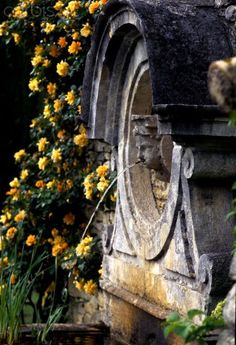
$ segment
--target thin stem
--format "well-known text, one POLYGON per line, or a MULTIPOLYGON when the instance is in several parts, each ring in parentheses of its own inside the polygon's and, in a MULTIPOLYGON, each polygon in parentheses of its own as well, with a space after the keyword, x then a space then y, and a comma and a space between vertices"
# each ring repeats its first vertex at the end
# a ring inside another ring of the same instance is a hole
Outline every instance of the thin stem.
POLYGON ((118 174, 113 180, 103 194, 98 203, 94 211, 91 216, 87 225, 82 235, 81 240, 83 240, 88 230, 88 229, 92 222, 96 213, 100 206, 107 194, 110 190, 121 175, 125 173, 128 169, 130 169, 135 166, 135 165, 139 163, 137 161, 136 163, 129 165, 118 174))

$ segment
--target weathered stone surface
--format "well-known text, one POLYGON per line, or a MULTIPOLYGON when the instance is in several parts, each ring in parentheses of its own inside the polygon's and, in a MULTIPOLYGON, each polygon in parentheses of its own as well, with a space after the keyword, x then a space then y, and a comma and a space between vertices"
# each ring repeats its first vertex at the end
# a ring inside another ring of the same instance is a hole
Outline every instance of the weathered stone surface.
POLYGON ((116 336, 131 344, 148 344, 149 331, 141 335, 142 323, 148 319, 160 337, 157 343, 153 337, 154 344, 167 344, 159 331, 160 319, 164 319, 169 311, 176 310, 185 315, 189 309, 198 308, 208 312, 224 297, 231 283, 228 278, 229 265, 231 254, 233 219, 226 220, 226 215, 231 211, 233 195, 231 189, 233 181, 236 177, 236 129, 228 127, 228 118, 211 102, 207 88, 207 71, 210 63, 217 59, 233 56, 234 48, 231 38, 231 27, 220 7, 223 3, 212 1, 191 1, 111 0, 98 19, 86 65, 82 106, 83 116, 88 125, 90 137, 112 144, 118 176, 118 196, 115 214, 114 226, 105 220, 103 241, 105 254, 103 263, 104 273, 102 284, 107 296, 105 319, 116 336), (161 183, 165 180, 164 203, 158 202, 158 193, 162 197, 163 189, 161 183), (171 138, 174 145, 168 148, 167 138, 171 138), (145 165, 137 163, 138 155, 145 165), (158 172, 154 177, 153 168, 158 172))
POLYGON ((108 141, 116 139, 115 127, 119 125, 119 120, 115 118, 112 112, 117 105, 111 102, 119 88, 120 78, 111 78, 122 74, 122 64, 128 57, 128 53, 132 46, 132 42, 136 42, 140 34, 144 35, 150 69, 151 84, 155 86, 152 90, 153 96, 153 105, 170 103, 181 104, 212 104, 208 93, 206 76, 208 67, 212 61, 232 56, 233 52, 229 38, 229 30, 222 19, 218 15, 218 11, 206 1, 210 7, 205 7, 203 2, 189 1, 184 3, 173 1, 120 0, 114 0, 109 2, 103 14, 99 17, 93 38, 93 44, 87 60, 84 83, 84 94, 82 108, 84 118, 89 120, 89 124, 97 134, 97 138, 105 136, 108 141), (104 125, 109 123, 113 130, 109 133, 104 133, 104 125), (95 118, 94 112, 97 105, 101 119, 95 118), (117 67, 113 69, 115 55, 117 58, 117 67), (102 128, 95 128, 96 122, 100 121, 98 126, 102 128), (117 35, 118 30, 122 27, 121 34, 117 35), (118 55, 122 48, 124 47, 123 53, 118 55), (124 29, 127 22, 131 25, 124 29), (109 104, 110 109, 106 109, 106 104, 109 104), (122 41, 124 36, 128 36, 126 40, 122 41), (106 112, 110 119, 106 119, 106 112), (108 96, 112 91, 112 97, 108 96), (90 70, 94 70, 93 75, 90 70))
POLYGON ((235 4, 236 2, 235 0, 215 0, 215 3, 216 7, 221 7, 226 6, 231 4, 235 4))

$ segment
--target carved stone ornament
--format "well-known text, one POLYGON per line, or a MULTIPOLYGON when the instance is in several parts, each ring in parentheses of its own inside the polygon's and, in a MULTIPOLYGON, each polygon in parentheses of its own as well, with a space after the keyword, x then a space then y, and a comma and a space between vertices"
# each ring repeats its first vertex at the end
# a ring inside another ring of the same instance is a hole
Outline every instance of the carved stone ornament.
POLYGON ((137 155, 138 161, 143 163, 148 169, 154 169, 159 179, 163 181, 168 182, 170 178, 171 163, 172 159, 173 142, 169 136, 162 136, 158 135, 158 121, 157 116, 139 115, 132 115, 132 121, 134 125, 133 135, 135 136, 136 146, 138 150, 138 154, 137 155))
POLYGON ((226 221, 226 215, 230 212, 232 203, 232 182, 236 177, 236 130, 227 125, 228 119, 211 102, 207 88, 207 70, 212 61, 232 56, 233 52, 225 22, 219 15, 214 1, 162 1, 140 0, 110 0, 98 19, 86 65, 83 89, 82 112, 88 127, 90 138, 103 140, 111 144, 117 150, 118 197, 116 206, 114 227, 105 227, 108 232, 104 242, 105 252, 103 265, 104 269, 103 287, 113 301, 108 305, 115 310, 116 300, 114 295, 158 318, 164 318, 167 310, 177 310, 183 313, 192 308, 211 309, 228 287, 227 273, 231 252, 233 219, 226 221))

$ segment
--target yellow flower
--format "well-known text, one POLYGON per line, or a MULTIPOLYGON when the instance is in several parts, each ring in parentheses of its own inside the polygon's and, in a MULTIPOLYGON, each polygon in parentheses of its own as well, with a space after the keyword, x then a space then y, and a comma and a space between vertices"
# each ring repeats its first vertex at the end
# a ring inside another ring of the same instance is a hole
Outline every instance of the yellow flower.
POLYGON ((44 51, 44 49, 42 45, 36 45, 35 49, 34 50, 36 56, 41 55, 42 55, 42 54, 44 51))
POLYGON ((35 235, 30 234, 27 238, 25 243, 26 243, 27 246, 32 246, 36 244, 37 243, 37 239, 35 235))
POLYGON ((17 231, 16 227, 12 227, 8 229, 6 235, 6 239, 8 240, 13 239, 17 231))
POLYGON ((11 188, 10 191, 6 192, 6 195, 8 195, 12 196, 13 201, 14 200, 18 200, 19 198, 19 189, 15 188, 11 188))
POLYGON ((10 277, 10 281, 11 285, 15 285, 17 281, 17 277, 13 272, 10 277))
POLYGON ((24 156, 25 158, 26 153, 24 149, 22 149, 20 150, 14 154, 14 157, 16 162, 20 162, 21 161, 24 156))
POLYGON ((97 188, 100 192, 104 192, 107 188, 109 186, 109 182, 106 178, 105 180, 105 177, 101 177, 98 184, 97 183, 97 188))
POLYGON ((48 163, 48 158, 46 157, 41 157, 38 162, 38 166, 40 170, 45 170, 46 167, 48 163))
POLYGON ((57 58, 60 54, 60 51, 56 45, 54 44, 50 46, 49 52, 50 56, 55 57, 53 58, 57 58))
POLYGON ((97 284, 92 280, 87 281, 84 285, 83 288, 83 289, 85 292, 85 293, 93 295, 96 292, 97 288, 97 284))
POLYGON ((54 31, 56 27, 56 24, 46 23, 47 24, 43 23, 40 25, 43 27, 43 31, 47 34, 48 34, 54 31))
POLYGON ((67 45, 68 44, 65 37, 59 37, 58 42, 58 44, 61 48, 65 48, 67 45))
POLYGON ((78 32, 74 32, 72 35, 73 40, 78 40, 79 38, 79 33, 78 32))
POLYGON ((37 55, 33 57, 31 61, 32 66, 36 67, 36 66, 40 65, 43 61, 43 57, 41 55, 37 55))
POLYGON ((8 23, 5 21, 1 23, 0 26, 0 36, 2 36, 7 32, 8 28, 8 23))
POLYGON ((20 187, 20 183, 18 179, 19 178, 15 178, 9 183, 10 187, 15 188, 19 188, 20 187))
POLYGON ((49 118, 50 124, 51 122, 53 126, 55 126, 57 121, 58 121, 58 117, 56 116, 52 116, 49 118))
POLYGON ((89 244, 93 241, 93 237, 89 236, 87 236, 83 239, 83 243, 85 244, 89 244))
POLYGON ((38 188, 43 188, 45 186, 45 182, 42 180, 38 180, 35 182, 35 186, 38 188))
POLYGON ((47 91, 50 96, 55 97, 56 93, 57 87, 56 83, 53 83, 51 82, 47 84, 47 91))
POLYGON ((28 15, 27 11, 22 11, 21 7, 20 6, 16 6, 13 11, 12 14, 14 18, 20 19, 24 19, 28 15))
POLYGON ((85 198, 88 200, 92 200, 93 198, 93 188, 88 188, 86 189, 84 195, 85 193, 85 198))
POLYGON ((80 279, 79 281, 75 281, 73 282, 75 286, 78 290, 83 290, 83 289, 85 282, 84 278, 80 279))
POLYGON ((12 33, 13 38, 15 43, 18 45, 19 44, 21 40, 21 36, 17 33, 12 33))
POLYGON ((62 60, 61 62, 57 63, 57 72, 60 76, 64 77, 67 76, 67 75, 69 71, 69 64, 66 62, 62 60))
POLYGON ((72 215, 71 211, 70 213, 66 214, 63 219, 63 222, 67 225, 74 225, 75 221, 75 217, 73 213, 72 215))
POLYGON ((93 190, 95 187, 95 185, 93 181, 94 176, 95 178, 94 173, 90 173, 92 174, 87 175, 83 183, 83 184, 85 188, 85 195, 86 199, 91 200, 92 200, 93 194, 93 190))
POLYGON ((49 59, 44 59, 43 62, 43 67, 47 67, 46 68, 50 66, 51 62, 49 59))
POLYGON ((56 99, 54 102, 54 111, 56 112, 60 112, 58 111, 62 110, 63 106, 63 102, 59 99, 56 99))
POLYGON ((47 103, 44 107, 43 113, 44 117, 44 118, 48 119, 50 117, 51 113, 50 107, 47 103))
POLYGON ((59 236, 55 237, 55 238, 53 242, 54 244, 52 248, 52 256, 57 256, 61 254, 62 252, 68 248, 68 244, 64 239, 62 236, 59 236))
POLYGON ((25 210, 20 210, 22 211, 19 211, 17 215, 14 217, 14 219, 16 222, 20 222, 24 220, 26 216, 26 214, 25 210))
POLYGON ((60 130, 57 134, 57 138, 61 140, 63 140, 64 139, 66 134, 65 130, 60 130))
POLYGON ((60 149, 53 149, 51 154, 51 158, 54 163, 56 163, 62 160, 62 154, 60 149))
POLYGON ((73 41, 69 47, 68 48, 68 52, 71 54, 76 54, 82 49, 81 44, 81 42, 77 41, 73 41))
POLYGON ((68 10, 71 12, 73 12, 77 10, 80 6, 80 1, 70 1, 67 6, 68 10))
POLYGON ((48 189, 52 189, 55 185, 56 187, 56 181, 55 180, 51 180, 53 181, 50 181, 46 184, 47 188, 48 189))
POLYGON ((87 134, 81 134, 74 136, 74 137, 73 141, 75 145, 80 146, 78 147, 82 148, 88 145, 88 139, 87 134))
POLYGON ((55 5, 54 4, 54 9, 58 11, 59 11, 63 8, 64 4, 62 1, 57 1, 55 5))
POLYGON ((3 224, 5 224, 7 221, 8 220, 6 215, 4 214, 3 213, 0 217, 0 222, 3 224))
POLYGON ((87 134, 87 131, 83 124, 81 124, 79 129, 79 133, 82 134, 87 134))
POLYGON ((26 180, 29 175, 29 171, 27 169, 23 169, 20 174, 20 179, 22 180, 26 180))
POLYGON ((100 0, 100 4, 103 5, 105 5, 106 4, 108 0, 100 0))
POLYGON ((61 254, 62 252, 68 248, 68 243, 66 242, 63 242, 55 244, 52 248, 52 256, 57 256, 61 254))
POLYGON ((39 85, 40 83, 38 79, 37 78, 33 78, 32 80, 31 78, 28 85, 30 90, 34 92, 38 91, 40 90, 39 85))
POLYGON ((97 176, 99 177, 103 177, 107 176, 108 172, 109 169, 107 165, 103 165, 99 166, 96 170, 97 176))
POLYGON ((8 266, 9 262, 9 261, 8 257, 4 257, 3 260, 4 265, 7 266, 8 266))
POLYGON ((75 101, 75 94, 73 90, 66 93, 68 94, 66 95, 65 99, 69 105, 73 105, 75 101))
POLYGON ((49 143, 47 140, 47 138, 43 137, 38 141, 37 145, 38 147, 38 151, 40 152, 44 152, 47 144, 49 143))
POLYGON ((58 234, 59 233, 57 229, 55 228, 54 227, 51 231, 51 235, 54 237, 56 237, 58 234))
POLYGON ((38 120, 36 119, 32 119, 30 126, 30 128, 35 128, 38 124, 38 120))
POLYGON ((81 105, 78 105, 77 109, 78 113, 81 113, 81 105))
POLYGON ((102 264, 100 268, 98 271, 99 275, 102 276, 103 274, 103 269, 102 264))
POLYGON ((92 28, 88 22, 87 23, 83 25, 82 29, 80 31, 81 36, 86 37, 90 36, 92 33, 92 28))
POLYGON ((90 252, 90 245, 93 239, 92 237, 88 236, 87 236, 77 245, 76 250, 76 254, 77 256, 86 257, 90 252))
POLYGON ((88 9, 90 14, 94 14, 99 7, 100 6, 99 1, 95 1, 90 4, 88 9))

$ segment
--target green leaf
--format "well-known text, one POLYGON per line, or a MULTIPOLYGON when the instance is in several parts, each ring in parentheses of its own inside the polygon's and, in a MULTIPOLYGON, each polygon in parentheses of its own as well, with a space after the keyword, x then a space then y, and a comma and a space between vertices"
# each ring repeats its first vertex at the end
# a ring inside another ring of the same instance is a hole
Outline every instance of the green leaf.
POLYGON ((174 324, 171 324, 165 327, 164 330, 164 336, 167 338, 169 334, 173 333, 175 331, 176 325, 177 324, 172 323, 174 324))
POLYGON ((167 317, 166 321, 168 322, 172 322, 180 320, 180 316, 179 313, 175 312, 173 312, 167 317))
POLYGON ((180 336, 185 340, 188 336, 191 329, 191 326, 186 323, 182 323, 184 324, 180 324, 176 325, 175 329, 175 333, 180 336))
POLYGON ((198 309, 191 309, 193 310, 189 310, 187 314, 189 319, 191 320, 196 316, 205 314, 202 312, 204 311, 202 311, 198 309))

